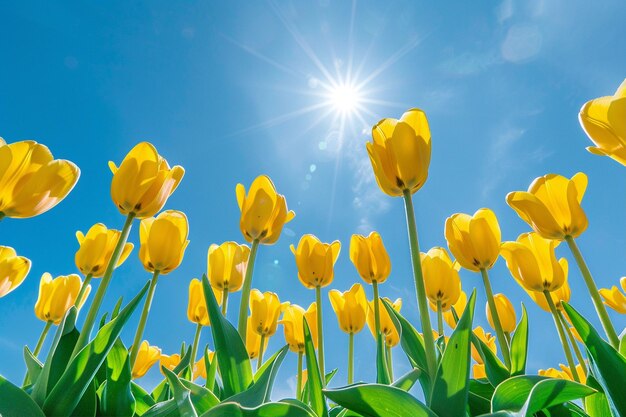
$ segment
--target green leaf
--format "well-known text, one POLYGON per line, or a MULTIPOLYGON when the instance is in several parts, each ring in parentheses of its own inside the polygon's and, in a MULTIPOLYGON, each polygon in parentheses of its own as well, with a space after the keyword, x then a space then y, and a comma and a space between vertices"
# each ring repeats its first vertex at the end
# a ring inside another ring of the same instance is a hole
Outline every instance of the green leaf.
POLYGON ((161 370, 164 372, 169 384, 172 389, 177 407, 180 417, 198 417, 192 403, 190 390, 185 387, 178 378, 176 374, 162 365, 161 370))
POLYGON ((130 358, 127 350, 119 337, 118 337, 113 347, 106 358, 106 381, 101 398, 100 408, 103 415, 114 417, 132 416, 135 411, 136 401, 132 393, 131 384, 131 375, 130 358))
POLYGON ((156 404, 143 414, 142 417, 179 417, 178 408, 176 402, 173 398, 156 404))
POLYGON ((29 379, 32 381, 36 381, 41 373, 43 366, 39 359, 34 356, 28 347, 29 346, 24 346, 23 352, 24 358, 27 368, 29 379))
POLYGON ((450 338, 438 367, 429 403, 433 411, 440 417, 456 417, 464 415, 467 406, 469 387, 470 363, 472 325, 476 294, 474 290, 467 304, 466 308, 450 338))
POLYGON ((141 416, 151 407, 155 405, 154 399, 141 387, 137 384, 131 381, 131 391, 136 401, 135 410, 135 415, 141 416))
POLYGON ((150 395, 154 400, 157 403, 167 400, 171 398, 169 387, 167 380, 168 379, 164 379, 154 388, 150 395))
POLYGON ((418 368, 414 368, 405 374, 400 377, 395 381, 393 382, 392 386, 399 388, 405 391, 409 391, 413 386, 420 376, 421 372, 418 368))
POLYGON ((387 366, 386 355, 385 348, 386 350, 385 339, 383 336, 382 332, 379 332, 377 336, 377 352, 376 359, 377 379, 377 383, 389 385, 391 382, 391 380, 387 366))
POLYGON ((204 352, 205 369, 207 370, 207 375, 205 385, 206 388, 215 393, 214 389, 216 380, 217 370, 217 360, 214 356, 214 361, 210 361, 209 356, 208 346, 206 346, 204 352))
POLYGON ((269 401, 274 381, 281 364, 288 351, 287 345, 277 352, 267 361, 263 365, 258 371, 255 376, 255 382, 245 391, 228 398, 224 401, 232 402, 236 402, 245 407, 255 407, 269 401))
POLYGON ((510 410, 519 411, 522 407, 534 386, 539 382, 546 379, 545 377, 534 375, 528 375, 526 376, 520 376, 511 378, 503 382, 497 386, 492 397, 492 411, 510 410))
POLYGON ((310 413, 307 409, 291 402, 281 402, 267 403, 255 408, 248 408, 232 402, 225 402, 215 407, 208 412, 202 415, 202 417, 317 417, 310 413))
POLYGON ((305 344, 305 348, 307 371, 307 379, 309 395, 309 400, 312 408, 318 417, 328 417, 328 411, 326 402, 322 390, 323 387, 315 350, 312 340, 309 326, 305 317, 303 317, 303 324, 305 344))
POLYGON ((222 314, 214 295, 207 277, 204 274, 202 279, 204 292, 211 323, 211 328, 215 345, 216 354, 224 391, 226 396, 231 396, 247 389, 253 381, 252 370, 247 350, 238 332, 232 325, 222 314))
POLYGON ((108 323, 99 330, 93 341, 83 348, 69 364, 61 377, 45 400, 43 408, 44 412, 49 415, 60 416, 70 415, 78 403, 111 349, 124 326, 136 308, 148 289, 148 282, 140 292, 120 313, 116 318, 108 323))
MULTIPOLYGON (((437 417, 437 415, 422 403, 404 390, 392 386, 377 384, 357 384, 335 389, 328 389, 324 390, 324 394, 332 401, 350 410, 358 413, 366 417, 437 417)), ((465 411, 459 415, 465 415, 465 411)))
POLYGON ((624 357, 626 357, 626 327, 622 332, 620 336, 619 351, 620 354, 624 357))
POLYGON ((479 353, 484 362, 487 378, 494 387, 510 377, 509 371, 492 350, 479 338, 472 332, 471 339, 473 344, 479 353))
POLYGON ((488 413, 491 409, 491 399, 495 388, 490 383, 471 379, 470 383, 468 401, 468 405, 472 416, 488 413))
POLYGON ((180 381, 190 392, 191 400, 194 407, 196 411, 199 415, 204 413, 221 402, 212 392, 205 388, 199 385, 193 383, 184 379, 180 379, 180 381))
MULTIPOLYGON (((181 361, 173 368, 172 372, 173 372, 177 375, 179 375, 188 369, 191 362, 191 354, 192 346, 188 346, 190 347, 185 351, 183 346, 181 361)), ((190 380, 191 375, 188 375, 190 380)))
POLYGON ((96 415, 97 407, 97 400, 96 387, 94 382, 91 382, 80 400, 74 409, 71 414, 72 417, 93 417, 96 415))
POLYGON ((565 310, 579 334, 588 351, 590 360, 590 364, 593 369, 593 375, 602 388, 614 416, 626 416, 626 395, 624 395, 624 381, 626 381, 626 358, 623 356, 608 343, 603 340, 589 322, 567 303, 563 303, 565 310))
POLYGON ((511 376, 524 375, 527 359, 528 339, 528 322, 527 313, 524 305, 522 303, 522 316, 513 335, 511 342, 511 376))
POLYGON ((46 417, 37 404, 28 394, 18 387, 12 384, 7 380, 0 375, 0 415, 3 417, 46 417))

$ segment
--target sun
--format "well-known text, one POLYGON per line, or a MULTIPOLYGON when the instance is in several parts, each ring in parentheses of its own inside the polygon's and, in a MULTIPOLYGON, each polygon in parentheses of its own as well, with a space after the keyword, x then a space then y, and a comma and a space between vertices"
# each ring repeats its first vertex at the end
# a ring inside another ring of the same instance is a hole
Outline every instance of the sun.
POLYGON ((329 102, 335 110, 345 114, 351 114, 358 110, 362 100, 362 96, 360 91, 356 86, 348 84, 342 84, 331 87, 329 90, 329 102))

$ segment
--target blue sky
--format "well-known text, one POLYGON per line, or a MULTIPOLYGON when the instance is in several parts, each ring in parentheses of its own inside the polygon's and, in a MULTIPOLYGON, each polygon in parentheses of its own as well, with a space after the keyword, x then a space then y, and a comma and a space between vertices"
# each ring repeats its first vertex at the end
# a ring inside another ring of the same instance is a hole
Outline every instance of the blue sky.
MULTIPOLYGON (((615 285, 624 273, 626 188, 624 166, 584 151, 590 143, 578 125, 577 112, 586 100, 613 93, 625 76, 626 57, 617 47, 626 37, 626 28, 617 17, 626 15, 624 2, 543 1, 461 2, 445 7, 429 2, 398 1, 386 2, 320 0, 309 2, 93 2, 12 2, 0 6, 4 36, 0 37, 0 135, 10 142, 31 138, 48 145, 56 157, 73 160, 83 171, 79 182, 69 197, 53 210, 34 219, 1 221, 2 241, 34 262, 26 283, 0 301, 0 373, 17 382, 23 375, 22 346, 33 346, 43 325, 33 314, 39 279, 45 270, 55 275, 74 273, 75 230, 85 231, 96 221, 118 229, 124 222, 110 199, 108 159, 119 163, 135 142, 150 140, 171 163, 184 166, 187 174, 166 207, 188 213, 191 239, 182 267, 160 280, 145 336, 169 355, 193 337, 194 327, 186 318, 188 281, 205 272, 208 245, 229 240, 241 241, 234 187, 239 181, 247 186, 261 172, 270 175, 297 215, 276 245, 260 248, 252 286, 277 292, 281 299, 307 306, 315 296, 299 284, 290 245, 309 232, 327 241, 338 239, 344 244, 332 288, 346 290, 359 279, 347 255, 350 234, 380 231, 390 253, 394 269, 381 294, 404 299, 403 314, 418 324, 402 201, 385 196, 375 185, 364 145, 372 125, 383 117, 398 117, 411 106, 426 110, 432 130, 433 155, 428 183, 414 196, 422 249, 444 245, 443 226, 447 216, 488 206, 498 214, 504 239, 511 240, 529 229, 504 202, 506 192, 525 189, 535 177, 553 172, 569 176, 580 170, 589 174, 589 185, 583 204, 591 224, 578 242, 600 287, 615 285), (320 96, 329 80, 346 80, 348 73, 354 84, 364 83, 360 111, 342 117, 320 96)), ((501 258, 491 273, 493 287, 518 303, 525 302, 531 317, 530 371, 565 362, 551 320, 515 285, 501 258)), ((139 264, 136 249, 115 275, 103 306, 109 310, 120 295, 129 300, 151 276, 139 264)), ((348 337, 340 332, 328 301, 324 306, 328 369, 345 365, 348 337)), ((356 379, 373 380, 374 342, 367 328, 357 336, 356 379)), ((566 247, 557 250, 569 259, 573 305, 597 323, 580 275, 566 247)), ((295 383, 295 355, 290 354, 283 367, 277 397, 292 395, 295 383)), ((463 288, 480 287, 476 323, 485 326, 483 289, 478 274, 462 271, 463 288)), ((394 350, 396 375, 409 368, 399 347, 394 350)), ((150 388, 161 378, 156 368, 141 381, 150 388)), ((272 352, 284 342, 281 328, 269 344, 272 352)), ((233 295, 229 316, 235 322, 239 295, 233 295)), ((131 341, 138 314, 123 336, 127 344, 131 341)), ((619 333, 626 320, 611 312, 619 333)), ((345 382, 345 369, 341 369, 334 384, 345 382)), ((138 242, 137 223, 130 240, 138 242)), ((210 343, 208 328, 201 342, 210 343)))

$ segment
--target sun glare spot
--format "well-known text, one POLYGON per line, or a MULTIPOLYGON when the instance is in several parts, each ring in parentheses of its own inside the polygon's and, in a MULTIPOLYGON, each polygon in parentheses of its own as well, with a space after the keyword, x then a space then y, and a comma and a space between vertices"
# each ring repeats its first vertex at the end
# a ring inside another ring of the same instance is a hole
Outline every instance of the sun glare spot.
POLYGON ((332 105, 336 110, 346 114, 352 113, 356 111, 361 101, 361 95, 359 90, 355 86, 349 85, 337 85, 330 90, 330 101, 332 105))

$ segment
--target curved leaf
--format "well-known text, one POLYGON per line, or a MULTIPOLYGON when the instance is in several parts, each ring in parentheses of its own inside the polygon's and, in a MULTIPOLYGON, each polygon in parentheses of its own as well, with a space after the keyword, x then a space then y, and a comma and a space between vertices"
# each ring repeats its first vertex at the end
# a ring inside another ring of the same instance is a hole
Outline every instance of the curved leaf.
POLYGON ((213 407, 220 403, 220 400, 216 397, 214 393, 203 387, 183 379, 180 379, 180 382, 190 391, 191 401, 197 413, 200 414, 204 413, 209 410, 213 407))
POLYGON ((0 375, 0 415, 4 417, 22 417, 26 416, 33 417, 45 417, 44 414, 34 400, 20 388, 12 384, 0 375))
POLYGON ((303 324, 305 343, 305 349, 307 369, 307 380, 309 396, 309 400, 312 408, 318 417, 328 417, 328 411, 326 402, 322 390, 323 386, 314 347, 312 340, 309 326, 305 316, 303 319, 303 324))
POLYGON ((181 417, 197 417, 197 414, 191 400, 190 390, 183 385, 175 373, 163 366, 160 369, 164 372, 169 384, 172 389, 178 412, 181 417))
POLYGON ((484 362, 487 378, 491 384, 495 387, 510 377, 509 371, 493 351, 479 338, 472 332, 471 338, 473 344, 479 353, 484 362))
POLYGON ((403 375, 393 382, 392 386, 394 386, 403 390, 408 391, 410 390, 418 379, 421 373, 420 369, 414 368, 403 375))
POLYGON ((202 415, 202 417, 317 417, 306 409, 293 403, 278 402, 272 403, 267 403, 255 408, 248 408, 232 402, 225 402, 215 407, 208 412, 202 415))
POLYGON ((136 401, 135 410, 135 415, 141 416, 150 408, 155 405, 154 399, 141 387, 135 383, 131 381, 131 391, 136 401))
POLYGON ((106 358, 106 382, 102 393, 100 406, 102 414, 113 417, 122 417, 134 414, 136 402, 131 389, 131 374, 130 359, 128 351, 119 337, 118 337, 113 347, 106 358))
POLYGON ((37 358, 33 355, 28 346, 24 346, 23 353, 24 359, 27 367, 28 375, 29 380, 36 381, 41 373, 43 367, 43 363, 37 358))
POLYGON ((511 340, 511 376, 515 376, 524 374, 527 360, 528 338, 528 322, 527 313, 525 307, 522 302, 522 316, 518 324, 511 340))
POLYGON ((391 383, 391 379, 389 373, 388 366, 387 368, 385 338, 383 337, 382 332, 379 332, 376 339, 377 343, 376 365, 377 375, 376 383, 389 385, 391 383))

